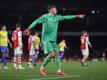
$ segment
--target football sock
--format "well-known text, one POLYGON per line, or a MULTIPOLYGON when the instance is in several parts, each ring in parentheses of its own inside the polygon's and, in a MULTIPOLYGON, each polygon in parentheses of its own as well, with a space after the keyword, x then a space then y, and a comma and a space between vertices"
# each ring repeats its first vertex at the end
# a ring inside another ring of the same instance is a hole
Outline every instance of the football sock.
POLYGON ((17 57, 14 57, 13 59, 14 67, 17 67, 17 57))
POLYGON ((61 63, 60 56, 56 56, 55 59, 55 63, 57 68, 57 72, 61 72, 61 63))
POLYGON ((35 65, 37 62, 37 57, 34 57, 33 61, 35 65))
POLYGON ((5 67, 7 65, 7 61, 6 58, 2 58, 2 60, 5 67))
POLYGON ((49 55, 44 59, 44 63, 43 61, 42 67, 44 67, 48 64, 51 59, 50 55, 49 55))
POLYGON ((28 61, 29 66, 31 66, 33 59, 31 58, 29 58, 29 63, 28 61))
POLYGON ((21 57, 18 57, 18 62, 20 65, 21 61, 21 57))

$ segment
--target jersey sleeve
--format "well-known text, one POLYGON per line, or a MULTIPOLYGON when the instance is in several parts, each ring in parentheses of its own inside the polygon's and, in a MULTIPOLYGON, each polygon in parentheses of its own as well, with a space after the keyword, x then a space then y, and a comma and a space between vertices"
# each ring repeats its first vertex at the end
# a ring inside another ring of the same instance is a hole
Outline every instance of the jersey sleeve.
POLYGON ((85 44, 85 39, 83 38, 81 38, 81 44, 85 44))
POLYGON ((87 44, 91 47, 91 44, 89 40, 89 37, 87 37, 86 42, 87 40, 87 44))
POLYGON ((12 41, 14 41, 14 31, 12 34, 12 41))
POLYGON ((59 43, 58 45, 60 48, 61 44, 61 43, 59 43))
POLYGON ((45 18, 45 15, 44 15, 40 17, 33 22, 29 27, 29 29, 35 28, 34 27, 38 24, 44 22, 45 18))
POLYGON ((40 44, 40 38, 38 36, 38 41, 40 44))
POLYGON ((7 37, 8 39, 8 32, 6 30, 7 37))
POLYGON ((33 43, 35 40, 34 35, 32 38, 33 43))
POLYGON ((22 36, 22 32, 20 30, 18 33, 19 38, 20 37, 22 36))
POLYGON ((1 36, 1 30, 0 32, 0 38, 1 36))
POLYGON ((18 33, 18 37, 19 47, 22 47, 22 32, 20 30, 18 33))
POLYGON ((65 44, 64 42, 64 47, 67 48, 66 42, 65 44))
POLYGON ((72 15, 63 16, 59 15, 58 18, 59 22, 61 20, 68 20, 76 18, 78 16, 72 15))

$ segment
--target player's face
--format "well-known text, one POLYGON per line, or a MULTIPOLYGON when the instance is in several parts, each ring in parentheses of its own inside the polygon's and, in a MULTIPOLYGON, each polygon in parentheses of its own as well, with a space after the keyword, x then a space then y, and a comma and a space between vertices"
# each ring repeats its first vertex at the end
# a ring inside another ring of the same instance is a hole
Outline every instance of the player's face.
POLYGON ((6 26, 3 26, 2 29, 4 31, 6 31, 6 26))
POLYGON ((87 32, 82 35, 87 36, 87 32))
POLYGON ((18 27, 17 30, 20 30, 20 27, 18 27))
POLYGON ((64 42, 65 42, 65 40, 61 40, 64 42))
POLYGON ((36 35, 37 36, 38 36, 37 32, 36 35))
POLYGON ((35 35, 38 36, 38 34, 39 33, 35 32, 35 35))
POLYGON ((57 9, 54 7, 50 9, 51 13, 55 15, 57 14, 57 9))

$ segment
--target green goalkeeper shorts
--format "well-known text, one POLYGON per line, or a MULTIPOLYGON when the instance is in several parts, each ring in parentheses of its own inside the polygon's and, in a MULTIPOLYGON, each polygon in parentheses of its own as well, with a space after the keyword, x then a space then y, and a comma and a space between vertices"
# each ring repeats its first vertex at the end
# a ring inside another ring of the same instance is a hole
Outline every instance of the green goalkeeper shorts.
POLYGON ((56 41, 42 41, 43 46, 44 54, 48 54, 53 52, 58 51, 58 47, 56 41))

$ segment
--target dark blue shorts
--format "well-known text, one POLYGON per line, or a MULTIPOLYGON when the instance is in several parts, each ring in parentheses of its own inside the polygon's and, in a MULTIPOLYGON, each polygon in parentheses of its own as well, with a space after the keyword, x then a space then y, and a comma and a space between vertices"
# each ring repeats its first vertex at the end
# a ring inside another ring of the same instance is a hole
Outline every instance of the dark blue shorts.
POLYGON ((35 49, 35 54, 39 55, 37 54, 39 54, 39 49, 35 49))
POLYGON ((8 46, 0 46, 1 53, 7 53, 8 55, 9 51, 8 46))

